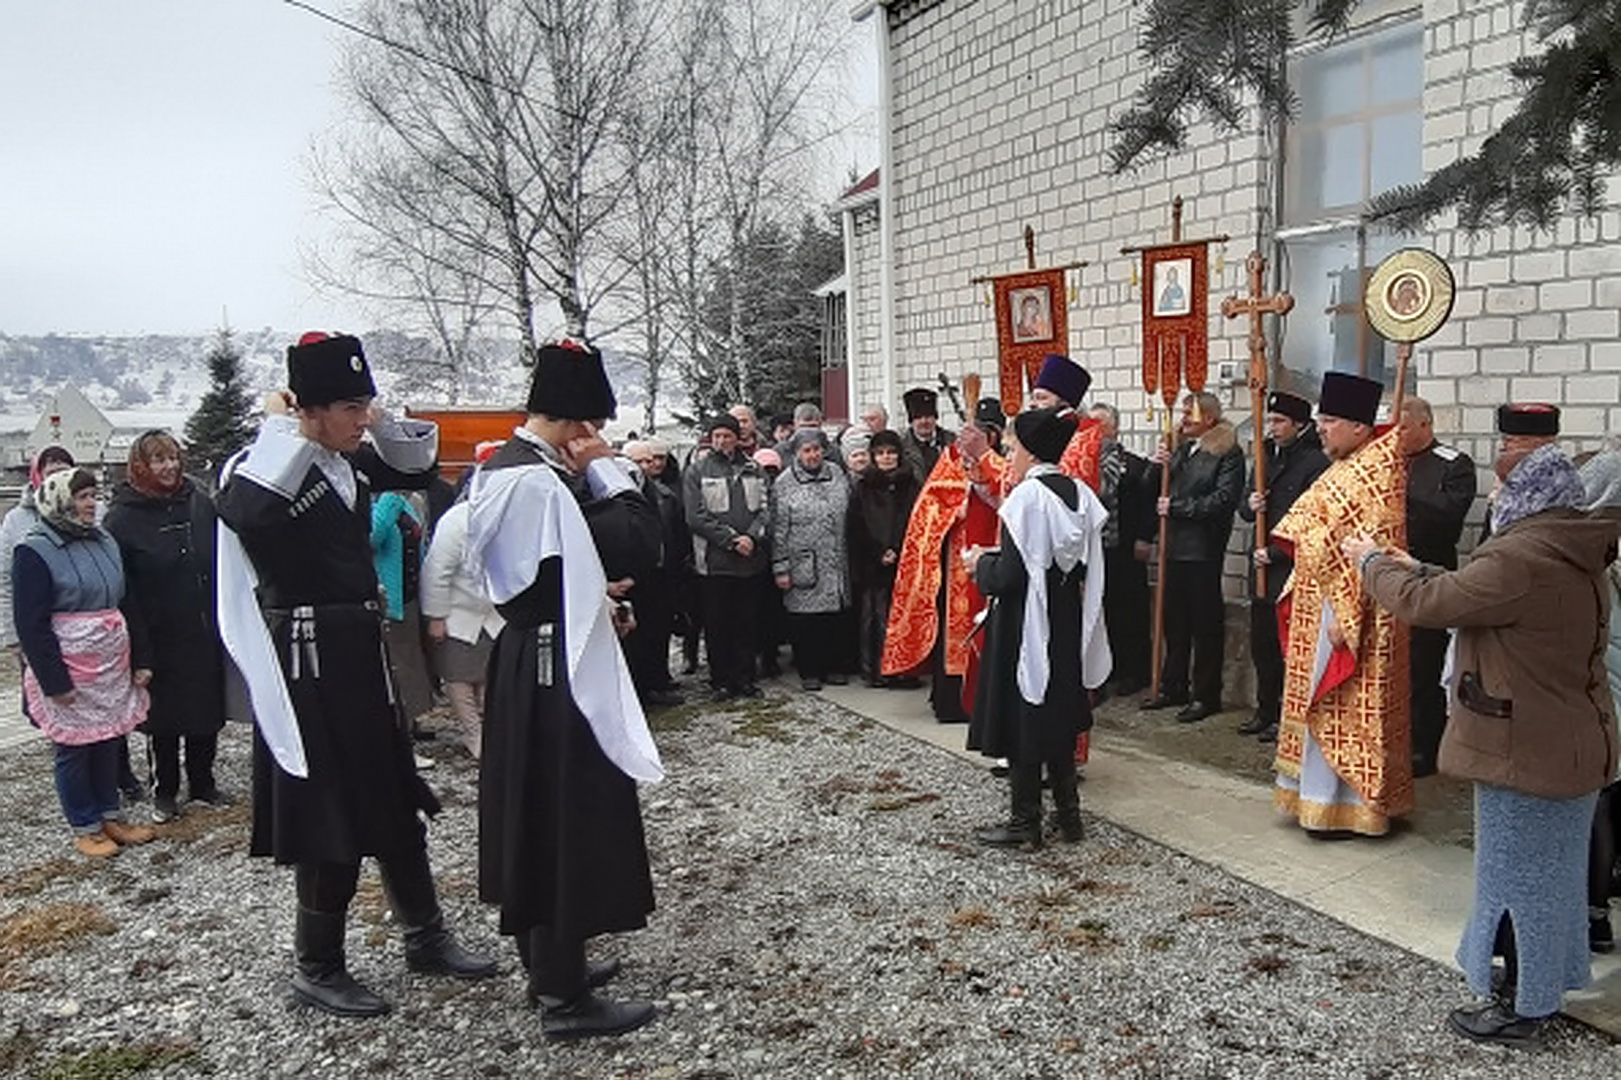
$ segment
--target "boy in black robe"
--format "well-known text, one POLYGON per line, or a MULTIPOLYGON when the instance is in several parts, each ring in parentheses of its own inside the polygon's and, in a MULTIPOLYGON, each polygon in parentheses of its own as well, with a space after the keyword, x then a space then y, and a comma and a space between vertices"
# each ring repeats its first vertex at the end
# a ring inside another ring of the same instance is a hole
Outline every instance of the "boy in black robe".
MULTIPOLYGON (((251 685, 283 679, 293 714, 281 723, 257 689, 251 854, 294 865, 298 902, 292 988, 297 999, 339 1016, 374 1016, 391 1006, 347 973, 343 947, 347 907, 357 888, 360 858, 373 855, 404 934, 407 965, 415 971, 477 979, 495 974, 493 960, 461 950, 445 927, 427 857, 420 812, 437 813, 438 802, 416 773, 410 739, 395 702, 382 641, 377 582, 369 543, 371 483, 396 484, 408 479, 382 460, 392 456, 402 471, 428 476, 437 432, 422 422, 374 421, 371 404, 376 390, 358 339, 311 332, 287 351, 293 415, 271 415, 219 494, 219 517, 241 543, 258 577, 257 597, 280 670, 254 671, 254 661, 236 657, 251 685), (367 427, 375 427, 376 455, 359 454, 367 427)), ((221 573, 219 604, 226 641, 247 630, 228 574, 221 573)))
POLYGON ((1090 488, 1061 473, 1057 465, 1078 426, 1072 409, 1038 409, 1017 415, 1010 429, 1009 473, 1017 482, 999 507, 1000 549, 971 548, 965 557, 978 587, 991 601, 986 620, 984 649, 967 747, 1009 762, 1011 817, 1006 823, 978 831, 979 841, 994 846, 1042 846, 1041 776, 1044 765, 1051 784, 1059 831, 1067 842, 1082 839, 1074 750, 1077 736, 1093 725, 1087 690, 1101 685, 1110 672, 1110 658, 1102 613, 1103 561, 1102 531, 1109 515, 1090 488))
POLYGON ((565 342, 540 350, 528 402, 529 419, 480 471, 471 493, 468 549, 506 623, 490 661, 480 795, 480 893, 487 902, 500 904, 502 933, 514 935, 529 975, 529 999, 543 1007, 542 1028, 549 1039, 619 1034, 652 1020, 651 1002, 610 1002, 591 992, 618 972, 618 963, 587 964, 584 942, 599 934, 642 928, 655 905, 635 781, 659 779, 662 771, 615 632, 629 629, 626 607, 611 600, 656 569, 660 548, 660 518, 597 432, 616 404, 598 352, 565 342))

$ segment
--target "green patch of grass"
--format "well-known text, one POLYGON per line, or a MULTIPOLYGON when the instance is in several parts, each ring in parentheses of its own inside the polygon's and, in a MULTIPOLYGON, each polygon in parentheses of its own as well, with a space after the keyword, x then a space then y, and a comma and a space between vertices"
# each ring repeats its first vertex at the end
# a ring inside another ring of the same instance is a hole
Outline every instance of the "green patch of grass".
POLYGON ((1150 951, 1163 952, 1168 951, 1173 947, 1175 940, 1174 936, 1167 934, 1155 934, 1144 936, 1141 941, 1142 946, 1150 951))
POLYGON ((40 1080, 121 1080, 150 1072, 182 1066, 207 1074, 213 1070, 193 1043, 155 1041, 106 1047, 56 1058, 36 1074, 40 1080))
POLYGON ((655 733, 671 733, 685 731, 689 729, 710 711, 710 705, 699 702, 674 707, 658 709, 648 713, 646 718, 650 730, 655 733))
POLYGON ((0 989, 15 986, 23 981, 23 969, 30 959, 58 950, 67 944, 90 934, 108 934, 117 930, 114 924, 97 906, 81 903, 40 904, 0 920, 0 989))

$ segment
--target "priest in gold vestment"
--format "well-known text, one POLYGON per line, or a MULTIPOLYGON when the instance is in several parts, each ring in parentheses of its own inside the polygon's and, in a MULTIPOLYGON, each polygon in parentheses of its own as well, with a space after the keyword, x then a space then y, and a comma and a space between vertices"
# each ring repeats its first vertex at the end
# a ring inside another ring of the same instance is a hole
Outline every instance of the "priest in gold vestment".
POLYGON ((1375 429, 1380 383, 1333 371, 1324 376, 1318 411, 1323 444, 1333 463, 1301 497, 1274 530, 1274 537, 1293 547, 1294 569, 1277 606, 1286 668, 1282 715, 1276 760, 1275 804, 1315 835, 1385 835, 1391 821, 1413 809, 1407 627, 1365 600, 1359 575, 1340 549, 1345 538, 1365 534, 1381 547, 1403 548, 1405 536, 1405 464, 1395 428, 1375 429))

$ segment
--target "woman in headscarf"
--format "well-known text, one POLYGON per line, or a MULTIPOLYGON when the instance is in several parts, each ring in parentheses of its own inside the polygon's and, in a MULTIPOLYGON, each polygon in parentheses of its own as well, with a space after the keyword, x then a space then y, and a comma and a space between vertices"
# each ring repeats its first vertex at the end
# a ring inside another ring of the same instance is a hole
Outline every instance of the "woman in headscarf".
POLYGON ((30 465, 28 483, 17 505, 8 511, 0 525, 0 646, 18 652, 18 640, 13 616, 11 567, 13 553, 22 540, 41 521, 37 503, 37 494, 45 478, 55 472, 72 468, 75 463, 71 453, 64 447, 52 444, 37 453, 30 465))
POLYGON ((832 670, 838 617, 849 608, 851 592, 846 550, 846 519, 851 491, 842 469, 825 461, 826 437, 818 430, 800 430, 791 438, 792 460, 773 483, 772 546, 774 580, 783 597, 796 666, 804 689, 818 691, 825 680, 838 686, 846 682, 846 675, 832 670))
POLYGON ((1565 991, 1585 986, 1590 976, 1587 891, 1588 841, 1598 793, 1613 777, 1616 757, 1615 716, 1604 668, 1608 590, 1606 575, 1618 533, 1616 518, 1585 513, 1586 493, 1574 466, 1557 448, 1558 409, 1543 404, 1499 409, 1500 448, 1493 468, 1502 483, 1492 508, 1491 535, 1458 572, 1419 564, 1404 552, 1381 552, 1363 537, 1346 540, 1342 552, 1359 570, 1367 593, 1398 619, 1423 627, 1457 628, 1449 717, 1440 751, 1440 771, 1475 782, 1475 897, 1456 958, 1479 1001, 1450 1013, 1451 1028, 1471 1040, 1509 1045, 1535 1045, 1546 1019, 1559 1010, 1565 991), (1500 977, 1493 979, 1494 952, 1506 960, 1500 977))
POLYGON ((116 489, 103 526, 118 542, 131 604, 130 634, 136 653, 151 657, 151 708, 140 730, 148 736, 155 775, 152 819, 160 824, 178 817, 182 746, 189 800, 218 807, 230 803, 215 781, 214 764, 225 712, 225 659, 217 625, 214 584, 216 517, 211 499, 184 473, 184 458, 178 441, 165 430, 148 430, 134 441, 129 454, 127 479, 116 489))
POLYGON ((131 641, 120 605, 124 600, 124 576, 117 542, 95 523, 97 486, 93 473, 79 467, 46 477, 35 498, 42 519, 13 552, 12 572, 15 621, 27 667, 23 684, 30 716, 55 745, 55 780, 62 808, 75 834, 75 847, 87 857, 116 855, 121 845, 146 843, 156 835, 150 827, 127 824, 120 806, 118 779, 123 737, 147 716, 149 670, 138 653, 132 670, 131 641))

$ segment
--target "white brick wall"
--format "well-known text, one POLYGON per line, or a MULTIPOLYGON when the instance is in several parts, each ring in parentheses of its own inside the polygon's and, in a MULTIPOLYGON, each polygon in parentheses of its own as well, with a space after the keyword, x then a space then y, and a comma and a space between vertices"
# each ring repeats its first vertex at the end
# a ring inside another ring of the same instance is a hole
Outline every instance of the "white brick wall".
MULTIPOLYGON (((1130 0, 914 0, 891 9, 891 177, 894 211, 894 371, 896 388, 934 381, 937 372, 995 374, 993 315, 970 276, 1023 267, 1022 227, 1036 228, 1038 264, 1090 260, 1092 266, 1071 275, 1070 348, 1095 374, 1094 395, 1121 408, 1127 441, 1146 449, 1153 430, 1138 382, 1140 299, 1120 245, 1167 240, 1172 195, 1185 196, 1187 235, 1232 234, 1219 270, 1211 271, 1210 365, 1245 356, 1245 328, 1219 318, 1219 300, 1244 286, 1243 262, 1261 220, 1270 221, 1267 146, 1256 134, 1226 137, 1198 128, 1188 151, 1118 178, 1107 173, 1108 121, 1126 107, 1143 76, 1137 52, 1140 6, 1130 0)), ((1438 407, 1437 430, 1472 454, 1485 470, 1494 440, 1492 408, 1507 395, 1548 397, 1568 410, 1565 427, 1572 450, 1596 446, 1618 407, 1613 377, 1621 365, 1621 213, 1618 207, 1595 221, 1565 219, 1552 237, 1513 227, 1468 238, 1450 218, 1410 242, 1434 248, 1451 262, 1460 286, 1452 322, 1416 351, 1418 390, 1438 407)), ((1507 66, 1530 47, 1520 0, 1414 0, 1425 21, 1424 166, 1435 170, 1478 146, 1518 99, 1507 66)), ((1247 421, 1248 392, 1228 392, 1238 420, 1247 421)))

